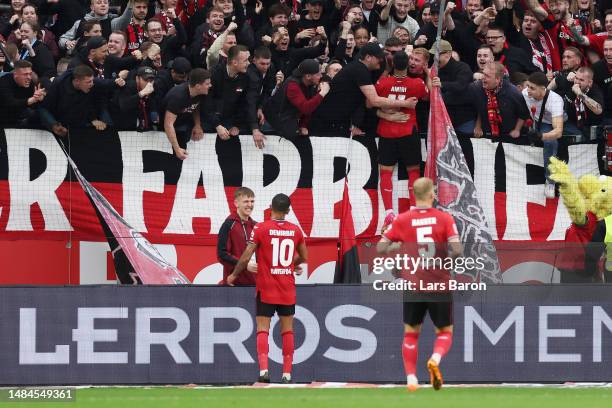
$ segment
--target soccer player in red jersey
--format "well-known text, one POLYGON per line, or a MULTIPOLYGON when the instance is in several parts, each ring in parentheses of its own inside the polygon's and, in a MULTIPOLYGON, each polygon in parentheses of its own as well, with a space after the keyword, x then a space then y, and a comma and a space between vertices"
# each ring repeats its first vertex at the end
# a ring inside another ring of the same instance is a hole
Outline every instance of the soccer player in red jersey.
POLYGON ((414 205, 414 199, 411 193, 414 181, 420 177, 421 145, 417 127, 415 107, 419 99, 428 97, 428 90, 423 79, 408 77, 408 67, 409 57, 403 50, 393 54, 393 75, 380 79, 376 85, 376 90, 379 96, 394 100, 412 100, 415 104, 410 108, 400 109, 408 118, 403 122, 397 122, 385 119, 386 115, 394 112, 382 111, 377 130, 379 136, 378 155, 380 178, 380 190, 386 213, 383 229, 387 227, 395 217, 392 204, 392 195, 393 189, 392 176, 395 165, 401 161, 406 167, 409 179, 409 197, 412 205, 414 205))
POLYGON ((260 370, 258 382, 269 382, 268 361, 269 344, 268 340, 271 319, 275 312, 278 314, 281 328, 283 363, 282 383, 290 383, 294 348, 293 317, 295 313, 296 293, 294 273, 301 274, 299 265, 307 261, 307 251, 303 234, 299 226, 285 220, 291 205, 289 197, 283 194, 277 194, 273 199, 271 205, 271 219, 256 225, 253 230, 248 244, 231 275, 227 279, 228 285, 232 286, 240 274, 245 269, 254 252, 257 260, 256 295, 257 352, 260 370))
MULTIPOLYGON (((433 181, 428 178, 419 178, 414 183, 414 194, 416 206, 412 209, 399 215, 385 232, 377 246, 378 253, 388 253, 395 250, 392 242, 401 242, 415 246, 418 251, 414 256, 428 259, 455 258, 461 255, 463 250, 455 222, 451 215, 433 207, 435 196, 433 181)), ((420 299, 428 299, 428 301, 405 301, 403 306, 404 336, 402 347, 402 354, 407 380, 408 390, 415 391, 418 387, 418 380, 416 376, 416 366, 418 354, 418 337, 427 311, 435 325, 436 337, 432 354, 427 364, 433 389, 437 390, 441 388, 443 381, 439 366, 441 360, 451 347, 453 326, 452 315, 452 302, 449 292, 439 294, 444 301, 432 301, 433 297, 420 296, 420 299)), ((416 283, 416 288, 422 288, 421 284, 448 282, 449 274, 448 270, 431 268, 428 263, 426 268, 420 268, 407 279, 416 283)), ((446 292, 441 287, 439 292, 446 292)))

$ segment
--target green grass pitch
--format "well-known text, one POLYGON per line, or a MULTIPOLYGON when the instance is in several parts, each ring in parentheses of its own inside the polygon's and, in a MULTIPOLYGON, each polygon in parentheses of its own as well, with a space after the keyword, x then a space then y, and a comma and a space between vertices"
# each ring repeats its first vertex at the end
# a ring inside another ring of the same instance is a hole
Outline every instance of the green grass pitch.
POLYGON ((292 388, 184 388, 167 387, 117 388, 94 388, 78 389, 76 393, 76 401, 69 403, 0 403, 0 406, 37 407, 48 405, 55 407, 119 408, 123 407, 172 408, 196 407, 201 408, 226 407, 270 408, 279 407, 288 408, 311 407, 352 408, 363 407, 386 408, 398 407, 463 408, 487 407, 492 408, 541 408, 584 407, 595 408, 612 407, 612 388, 584 388, 550 387, 541 386, 524 388, 506 387, 477 387, 445 388, 437 392, 430 388, 422 388, 412 394, 403 388, 336 388, 332 389, 292 388))

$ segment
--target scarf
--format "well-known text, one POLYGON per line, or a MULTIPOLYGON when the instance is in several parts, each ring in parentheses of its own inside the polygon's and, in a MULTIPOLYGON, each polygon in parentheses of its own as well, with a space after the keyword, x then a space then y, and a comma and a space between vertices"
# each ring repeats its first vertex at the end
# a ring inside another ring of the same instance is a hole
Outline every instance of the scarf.
POLYGON ((126 52, 128 53, 135 50, 139 49, 140 45, 143 43, 145 38, 144 33, 144 28, 138 24, 132 19, 126 29, 126 33, 128 38, 128 42, 126 46, 126 52))
POLYGON ((142 131, 150 130, 149 115, 147 109, 147 105, 148 97, 146 98, 141 98, 139 101, 139 106, 138 129, 142 131))
MULTIPOLYGON (((19 58, 20 60, 24 60, 28 58, 29 54, 29 52, 28 48, 24 48, 20 53, 20 57, 19 58)), ((32 49, 36 43, 39 40, 35 39, 34 40, 31 44, 32 49)))
POLYGON ((553 71, 552 60, 552 55, 549 47, 545 37, 543 33, 538 33, 539 46, 533 40, 529 39, 530 44, 533 51, 533 57, 532 62, 534 65, 545 73, 553 71))
POLYGON ((209 28, 208 30, 203 32, 202 39, 200 54, 202 54, 210 48, 210 47, 219 36, 225 31, 226 27, 224 25, 222 29, 222 30, 218 32, 216 32, 209 28))
POLYGON ((193 16, 197 11, 203 7, 206 2, 207 1, 197 0, 183 0, 182 9, 183 16, 187 19, 193 16))
POLYGON ((505 66, 505 64, 504 63, 506 58, 505 51, 509 49, 508 42, 506 41, 505 40, 503 48, 501 52, 501 56, 499 60, 500 63, 505 66))
POLYGON ((166 31, 167 32, 172 28, 174 27, 173 21, 167 14, 166 10, 162 10, 160 14, 161 18, 162 24, 166 31))
MULTIPOLYGON (((575 97, 574 102, 573 102, 576 114, 576 118, 577 126, 580 129, 584 127, 584 123, 586 119, 587 115, 587 113, 586 108, 582 99, 577 97, 575 97)), ((583 94, 587 94, 589 90, 585 90, 587 91, 583 91, 583 94)))
POLYGON ((501 114, 499 108, 497 97, 497 93, 501 90, 502 82, 500 84, 495 90, 490 90, 483 88, 485 92, 487 99, 487 115, 490 126, 491 132, 494 137, 500 136, 500 126, 502 122, 501 114))
POLYGON ((97 78, 104 79, 104 70, 103 66, 97 64, 93 61, 90 59, 88 59, 88 65, 94 70, 95 76, 93 77, 97 78))

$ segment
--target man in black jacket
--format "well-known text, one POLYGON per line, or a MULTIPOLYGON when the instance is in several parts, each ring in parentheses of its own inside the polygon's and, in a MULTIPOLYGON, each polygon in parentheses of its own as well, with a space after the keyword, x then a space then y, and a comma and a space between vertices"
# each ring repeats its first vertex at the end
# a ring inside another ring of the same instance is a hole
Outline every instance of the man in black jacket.
POLYGON ((34 110, 44 98, 46 94, 45 90, 39 85, 35 87, 32 81, 32 64, 26 60, 15 61, 14 70, 12 74, 5 75, 0 78, 0 127, 4 128, 9 127, 27 127, 32 125, 36 115, 34 110))
POLYGON ((192 68, 191 63, 184 57, 178 57, 170 62, 167 69, 163 69, 158 72, 154 85, 155 87, 155 94, 158 99, 163 99, 168 92, 175 86, 183 83, 187 80, 192 68))
POLYGON ((220 64, 216 66, 211 75, 212 88, 211 93, 216 112, 222 123, 222 128, 218 134, 222 140, 227 140, 231 136, 238 136, 241 130, 248 133, 247 126, 248 124, 243 111, 246 104, 246 94, 248 86, 248 78, 246 74, 249 63, 249 49, 242 45, 236 45, 229 50, 227 64, 220 64))
POLYGON ((542 27, 540 22, 531 10, 527 10, 521 23, 521 31, 514 30, 512 10, 506 8, 501 12, 505 17, 502 21, 505 30, 508 36, 509 43, 522 49, 526 55, 531 56, 531 61, 535 68, 545 73, 550 81, 555 71, 559 70, 558 57, 558 51, 552 37, 542 27))
POLYGON ((176 30, 176 34, 170 35, 166 35, 161 21, 156 18, 152 18, 147 21, 145 28, 145 35, 148 39, 150 41, 160 46, 162 58, 162 63, 164 66, 170 61, 176 58, 181 52, 181 46, 187 42, 187 34, 179 18, 174 19, 173 23, 176 30))
POLYGON ((104 92, 100 92, 99 86, 94 84, 94 73, 90 67, 83 65, 79 65, 73 70, 69 70, 59 77, 55 79, 46 96, 39 112, 43 124, 55 134, 61 136, 66 136, 69 130, 80 128, 87 128, 92 127, 100 131, 105 130, 107 125, 111 120, 107 110, 104 92))
POLYGON ((277 133, 282 137, 293 140, 298 136, 309 136, 309 125, 312 114, 319 106, 330 90, 329 82, 321 82, 322 75, 318 61, 313 59, 308 59, 301 62, 291 75, 274 94, 266 106, 266 112, 277 133))
POLYGON ((207 67, 206 62, 208 50, 217 38, 224 32, 226 28, 224 24, 224 15, 223 10, 218 7, 211 7, 206 13, 206 22, 201 24, 196 28, 190 48, 192 62, 197 67, 202 67, 211 69, 214 67, 207 67))
POLYGON ((253 61, 249 66, 247 70, 248 84, 247 97, 247 110, 248 120, 253 136, 256 147, 263 148, 265 137, 261 130, 265 123, 265 117, 263 112, 263 108, 275 87, 278 83, 282 83, 283 77, 282 71, 275 74, 274 66, 271 63, 271 53, 268 47, 262 46, 255 49, 253 61))
POLYGON ((469 97, 473 108, 478 116, 476 122, 473 135, 478 138, 486 134, 491 136, 494 140, 504 142, 512 142, 520 137, 520 131, 524 122, 531 116, 522 95, 504 76, 505 67, 499 62, 487 63, 484 69, 482 82, 473 82, 468 89, 469 97))
POLYGON ((104 63, 108 53, 108 45, 106 39, 101 36, 97 36, 93 37, 90 37, 87 42, 70 61, 68 68, 74 68, 79 65, 87 65, 92 69, 95 78, 104 79, 104 63))
MULTIPOLYGON (((475 116, 471 107, 467 91, 472 79, 473 74, 470 68, 466 63, 457 61, 452 58, 452 47, 450 43, 441 39, 440 46, 439 68, 438 77, 432 78, 432 86, 439 86, 451 120, 455 129, 470 134, 473 132, 474 120, 475 116), (462 129, 463 124, 467 125, 467 129, 462 129)), ((430 50, 430 54, 435 54, 435 44, 430 50)))
POLYGON ((321 38, 312 45, 301 48, 295 48, 290 46, 290 37, 288 29, 282 26, 273 27, 272 42, 270 46, 272 53, 272 61, 276 69, 282 71, 286 78, 290 76, 293 70, 305 59, 315 59, 324 54, 327 44, 327 36, 324 29, 317 29, 317 35, 321 38))
POLYGON ((111 107, 111 112, 115 127, 120 130, 132 130, 145 131, 152 130, 154 123, 159 121, 157 106, 155 102, 156 100, 152 95, 155 91, 153 82, 156 76, 156 71, 147 66, 141 66, 136 73, 135 80, 127 82, 125 86, 118 92, 111 107))
POLYGON ((105 78, 111 78, 116 79, 122 70, 130 70, 134 69, 139 65, 142 58, 142 53, 137 50, 132 53, 126 55, 125 51, 127 46, 127 37, 124 31, 113 31, 110 36, 107 44, 108 50, 108 54, 104 60, 103 65, 105 78))
POLYGON ((538 69, 531 63, 531 57, 529 56, 520 48, 509 45, 506 39, 505 33, 502 27, 495 25, 490 25, 486 35, 486 39, 488 44, 493 50, 495 56, 495 60, 498 61, 505 66, 508 72, 522 72, 526 74, 530 74, 538 69))
POLYGON ((208 97, 211 86, 210 74, 207 70, 200 68, 191 70, 188 82, 174 87, 166 96, 163 101, 165 113, 164 118, 164 129, 173 149, 175 155, 180 161, 188 158, 187 144, 190 139, 197 141, 202 139, 204 135, 201 116, 205 119, 206 123, 211 123, 219 129, 220 123, 208 101, 208 97))
POLYGON ((594 77, 593 79, 596 86, 603 92, 604 98, 604 117, 602 125, 612 125, 612 38, 609 38, 605 40, 603 45, 604 59, 592 65, 592 69, 594 73, 594 77))
POLYGON ((273 28, 279 26, 288 27, 291 10, 286 4, 280 3, 274 3, 267 9, 268 21, 264 23, 263 20, 261 25, 255 34, 255 42, 259 45, 268 45, 271 41, 273 28))

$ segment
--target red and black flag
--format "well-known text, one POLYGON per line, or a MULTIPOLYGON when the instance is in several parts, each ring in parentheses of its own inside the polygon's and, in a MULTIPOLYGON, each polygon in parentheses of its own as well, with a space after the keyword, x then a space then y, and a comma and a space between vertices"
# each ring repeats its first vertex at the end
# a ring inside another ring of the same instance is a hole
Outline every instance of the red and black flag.
POLYGON ((481 258, 485 266, 482 270, 465 271, 465 275, 472 279, 492 283, 501 282, 501 273, 496 250, 483 209, 479 202, 476 189, 461 147, 448 114, 439 87, 434 87, 430 95, 430 110, 428 134, 428 152, 425 171, 425 176, 434 180, 437 190, 437 207, 453 215, 464 247, 464 257, 481 258))
POLYGON ((355 231, 352 213, 352 208, 349 195, 348 186, 348 179, 345 177, 343 196, 341 206, 341 210, 339 236, 339 247, 338 260, 336 264, 334 279, 334 283, 361 283, 361 276, 359 260, 355 235, 355 231))
POLYGON ((168 263, 156 248, 144 237, 127 223, 102 194, 89 183, 80 172, 74 162, 64 150, 74 173, 85 192, 93 203, 110 247, 114 262, 116 273, 121 284, 164 284, 168 285, 189 284, 190 282, 176 267, 168 263))

